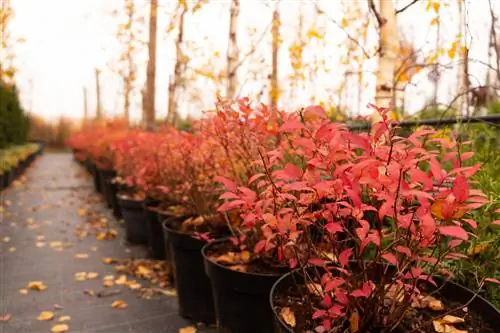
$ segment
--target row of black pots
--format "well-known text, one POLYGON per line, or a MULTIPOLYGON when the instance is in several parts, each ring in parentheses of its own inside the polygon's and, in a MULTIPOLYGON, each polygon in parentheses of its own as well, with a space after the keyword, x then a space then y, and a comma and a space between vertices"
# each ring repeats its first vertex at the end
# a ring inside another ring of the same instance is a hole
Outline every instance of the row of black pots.
MULTIPOLYGON (((178 294, 179 314, 196 322, 202 322, 206 324, 217 324, 219 333, 294 332, 281 319, 274 307, 273 301, 277 295, 297 284, 300 279, 300 274, 293 272, 283 275, 268 275, 234 271, 211 260, 208 255, 212 247, 230 240, 222 239, 209 243, 194 238, 189 234, 180 232, 172 226, 186 217, 175 217, 160 213, 155 208, 159 202, 149 200, 139 201, 120 196, 116 187, 105 187, 113 184, 109 179, 110 173, 104 172, 99 182, 104 185, 103 192, 110 206, 114 209, 113 197, 117 202, 125 223, 126 237, 129 242, 147 245, 153 258, 165 261, 169 271, 174 273, 172 278, 178 294)), ((477 295, 470 304, 471 308, 485 320, 493 325, 500 320, 500 312, 484 298, 477 295)), ((465 303, 475 295, 472 291, 452 282, 446 282, 440 293, 451 301, 465 303)))
POLYGON ((9 187, 12 182, 22 175, 29 166, 35 161, 36 157, 40 155, 43 151, 40 147, 40 149, 36 151, 31 154, 24 160, 19 162, 17 166, 7 171, 0 175, 0 191, 9 187))

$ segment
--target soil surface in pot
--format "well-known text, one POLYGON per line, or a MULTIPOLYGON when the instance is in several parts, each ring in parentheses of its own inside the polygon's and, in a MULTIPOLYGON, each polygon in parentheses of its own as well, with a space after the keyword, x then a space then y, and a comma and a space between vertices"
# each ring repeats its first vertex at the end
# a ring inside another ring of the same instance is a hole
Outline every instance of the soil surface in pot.
MULTIPOLYGON (((462 303, 447 300, 438 292, 428 294, 423 286, 419 302, 414 302, 399 326, 392 332, 399 333, 492 333, 498 332, 492 327, 477 313, 462 303)), ((308 296, 313 304, 321 304, 321 298, 313 294, 317 291, 311 282, 308 286, 303 284, 283 288, 273 299, 275 311, 293 332, 304 333, 316 332, 315 327, 321 324, 319 320, 313 321, 311 308, 306 304, 308 296), (291 322, 295 323, 294 328, 290 327, 291 322)), ((350 323, 347 319, 337 332, 341 333, 350 332, 350 323)), ((369 331, 370 333, 389 332, 380 328, 374 328, 369 331)), ((361 314, 358 318, 360 324, 364 318, 361 314)))
POLYGON ((217 263, 235 271, 259 274, 267 274, 272 275, 283 274, 289 271, 288 267, 276 265, 273 261, 257 256, 246 250, 241 251, 240 249, 231 242, 220 242, 209 246, 211 247, 206 252, 207 257, 213 262, 217 263))
POLYGON ((124 200, 138 201, 142 201, 145 199, 145 195, 143 192, 128 190, 123 190, 118 193, 119 197, 124 200))
POLYGON ((169 222, 169 227, 182 233, 193 234, 196 238, 207 239, 221 238, 229 234, 229 228, 224 218, 218 214, 207 216, 193 216, 181 219, 175 219, 169 222))

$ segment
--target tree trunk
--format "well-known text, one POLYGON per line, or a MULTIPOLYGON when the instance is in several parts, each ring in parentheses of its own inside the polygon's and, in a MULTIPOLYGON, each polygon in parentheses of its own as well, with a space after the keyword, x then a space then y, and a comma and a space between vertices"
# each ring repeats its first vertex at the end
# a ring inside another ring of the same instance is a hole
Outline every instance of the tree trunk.
POLYGON ((101 119, 102 117, 102 110, 100 92, 100 81, 99 77, 100 73, 100 70, 96 68, 95 71, 96 94, 96 117, 97 119, 101 119))
MULTIPOLYGON (((398 58, 398 53, 400 48, 398 30, 396 18, 396 14, 393 1, 379 0, 380 29, 379 36, 379 44, 380 52, 379 56, 376 89, 375 104, 379 107, 394 107, 391 103, 394 97, 395 91, 394 79, 398 58)), ((373 122, 379 121, 381 118, 377 112, 373 112, 373 122)))
POLYGON ((270 77, 270 102, 271 112, 275 112, 279 98, 278 70, 278 60, 280 41, 280 20, 279 5, 279 1, 276 1, 275 6, 273 13, 272 32, 272 71, 270 77))
POLYGON ((184 57, 181 46, 183 42, 184 36, 184 27, 185 15, 188 11, 188 7, 186 2, 179 2, 179 6, 181 7, 181 13, 179 18, 178 33, 176 40, 176 62, 175 62, 173 79, 170 80, 168 89, 169 93, 168 103, 167 122, 173 125, 175 125, 177 118, 177 86, 181 83, 182 79, 182 70, 184 61, 184 57))
POLYGON ((151 0, 150 5, 149 39, 148 47, 149 57, 147 67, 147 84, 144 113, 143 116, 143 122, 146 129, 150 130, 154 128, 155 124, 155 89, 156 67, 156 55, 157 33, 157 18, 158 0, 151 0))
POLYGON ((83 123, 87 123, 86 122, 88 118, 88 106, 87 93, 87 89, 85 86, 83 89, 84 106, 83 123))
POLYGON ((465 42, 466 18, 466 12, 465 12, 463 0, 457 0, 460 18, 459 23, 459 33, 461 36, 461 41, 459 45, 459 61, 458 78, 458 82, 457 93, 459 97, 457 98, 456 111, 457 109, 456 117, 459 118, 464 115, 468 115, 468 92, 468 50, 466 49, 465 42))
POLYGON ((132 89, 131 83, 129 79, 130 78, 125 78, 124 83, 124 117, 127 122, 129 121, 130 117, 130 97, 132 89))
POLYGON ((237 72, 236 65, 239 59, 239 53, 237 41, 237 24, 240 8, 240 0, 232 0, 231 5, 230 11, 229 30, 229 40, 227 54, 227 84, 226 99, 232 100, 235 96, 236 89, 238 81, 237 78, 237 72))

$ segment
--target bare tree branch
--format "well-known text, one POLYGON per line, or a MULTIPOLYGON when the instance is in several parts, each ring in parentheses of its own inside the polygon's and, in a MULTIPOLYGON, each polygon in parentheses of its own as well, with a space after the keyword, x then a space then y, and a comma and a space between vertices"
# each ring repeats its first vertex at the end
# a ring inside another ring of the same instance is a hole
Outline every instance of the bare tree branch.
POLYGON ((396 10, 396 15, 401 13, 403 12, 412 6, 419 1, 421 0, 414 0, 402 8, 398 10, 396 10))
MULTIPOLYGON (((319 14, 325 15, 330 21, 344 32, 347 38, 353 42, 361 49, 363 53, 367 58, 370 58, 374 55, 370 55, 359 42, 359 41, 348 33, 345 28, 341 26, 338 22, 324 12, 319 6, 317 2, 315 2, 315 6, 318 13, 319 14)), ((379 51, 379 50, 375 53, 376 55, 379 51)))
POLYGON ((251 49, 244 55, 234 67, 231 72, 231 74, 234 74, 239 67, 241 67, 248 57, 254 53, 259 45, 266 35, 267 31, 269 30, 272 25, 272 19, 271 21, 268 25, 263 31, 256 42, 252 45, 251 49))
POLYGON ((376 8, 375 4, 373 0, 369 0, 369 7, 371 11, 372 11, 375 16, 379 26, 380 28, 385 22, 385 21, 380 15, 376 8))

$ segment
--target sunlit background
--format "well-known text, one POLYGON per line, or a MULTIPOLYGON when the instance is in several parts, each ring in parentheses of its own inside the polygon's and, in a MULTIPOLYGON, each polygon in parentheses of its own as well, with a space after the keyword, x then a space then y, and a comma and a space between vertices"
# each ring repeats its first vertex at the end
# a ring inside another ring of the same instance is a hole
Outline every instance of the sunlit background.
MULTIPOLYGON (((113 15, 113 11, 123 9, 123 0, 13 0, 11 4, 15 13, 10 28, 14 37, 26 39, 24 43, 15 45, 15 64, 19 71, 16 77, 23 104, 28 110, 49 119, 56 119, 62 115, 78 118, 83 117, 83 87, 87 88, 90 114, 95 113, 95 68, 101 69, 102 104, 106 115, 117 115, 123 112, 122 81, 112 68, 120 54, 120 46, 116 37, 117 26, 121 14, 113 15)), ((349 43, 346 31, 354 34, 354 29, 368 19, 368 14, 361 16, 356 8, 366 11, 365 1, 341 0, 310 1, 282 0, 280 7, 282 21, 279 72, 281 88, 280 106, 294 108, 313 102, 324 102, 328 104, 345 104, 350 114, 367 114, 366 104, 374 99, 377 62, 376 56, 363 61, 363 89, 358 89, 355 75, 345 74, 357 70, 357 62, 346 57, 349 43), (291 71, 289 48, 298 34, 300 12, 303 16, 302 31, 307 40, 303 55, 306 66, 318 66, 313 74, 306 74, 306 79, 293 92, 288 82, 291 71), (316 6, 324 11, 325 15, 318 15, 316 6)), ((197 116, 212 105, 217 91, 221 86, 200 70, 213 72, 224 71, 229 17, 229 0, 212 0, 202 6, 200 10, 187 15, 184 51, 189 58, 186 82, 179 97, 179 114, 197 116)), ((242 56, 256 44, 256 50, 238 70, 240 95, 267 101, 267 76, 270 72, 271 35, 268 30, 273 8, 268 1, 242 0, 238 28, 238 42, 242 56), (262 34, 266 35, 257 43, 262 34)), ((173 71, 174 34, 169 29, 175 8, 175 0, 159 0, 158 35, 156 105, 157 118, 165 117, 167 111, 168 83, 173 71)), ((484 84, 487 67, 480 63, 488 61, 488 37, 491 23, 488 0, 466 1, 468 27, 466 37, 470 52, 470 69, 476 84, 484 84)), ((403 39, 419 52, 418 58, 424 62, 436 47, 436 25, 431 22, 436 14, 426 6, 426 1, 421 1, 397 17, 403 39)), ((439 57, 450 66, 442 76, 439 89, 439 99, 445 102, 451 99, 456 89, 457 68, 446 52, 457 38, 458 11, 456 1, 440 1, 441 44, 445 52, 439 57)), ((145 45, 136 60, 139 71, 133 94, 131 118, 137 121, 141 116, 141 90, 144 85, 147 53, 148 0, 137 0, 136 4, 139 15, 143 17, 142 36, 145 45)), ((410 113, 420 110, 427 102, 433 89, 428 80, 428 70, 424 69, 414 76, 405 91, 405 111, 410 113)), ((376 50, 378 36, 373 22, 364 42, 365 48, 369 52, 376 50)), ((396 8, 402 7, 411 1, 397 0, 396 8)), ((498 1, 493 1, 493 6, 498 7, 498 1)))

